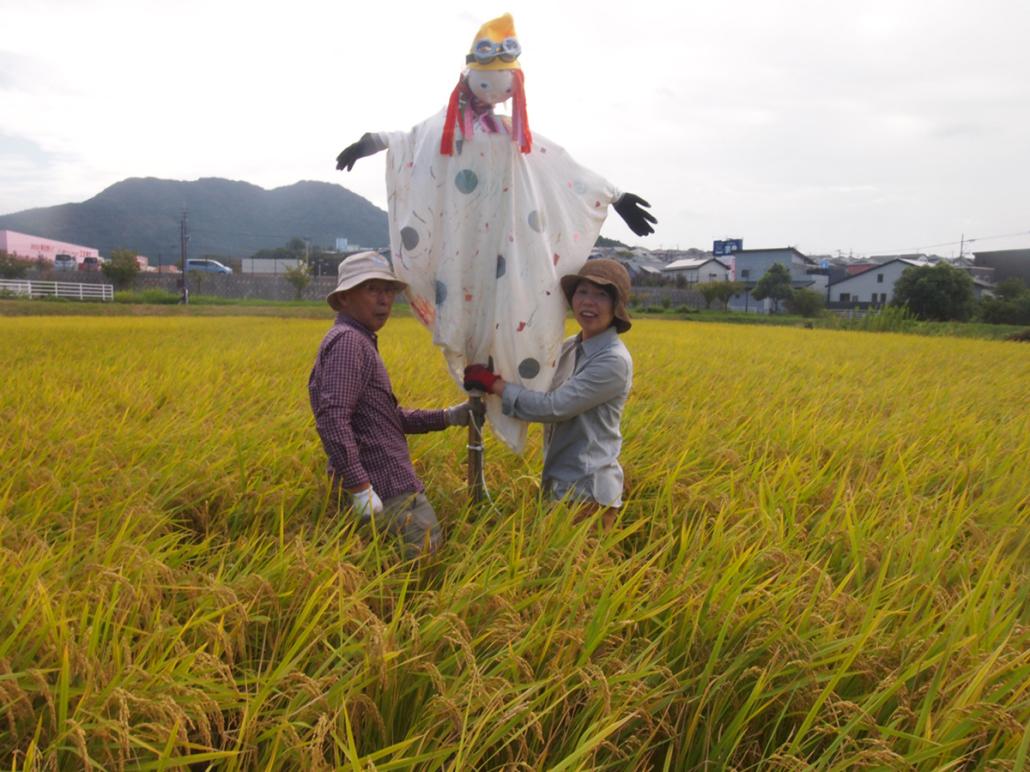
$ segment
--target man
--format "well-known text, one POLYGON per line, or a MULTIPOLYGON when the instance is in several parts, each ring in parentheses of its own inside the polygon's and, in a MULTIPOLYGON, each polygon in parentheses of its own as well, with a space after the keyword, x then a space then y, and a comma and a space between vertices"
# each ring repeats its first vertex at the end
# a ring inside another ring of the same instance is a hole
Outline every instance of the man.
POLYGON ((410 410, 399 407, 378 349, 376 334, 388 320, 396 294, 406 287, 393 273, 387 260, 373 251, 352 255, 339 264, 337 288, 326 297, 330 306, 338 312, 335 323, 323 339, 309 379, 309 395, 319 435, 327 455, 330 479, 342 504, 347 498, 363 524, 373 521, 378 529, 391 531, 403 537, 408 558, 435 551, 441 543, 441 531, 434 511, 424 493, 424 488, 413 468, 405 434, 442 430, 450 426, 467 426, 469 418, 467 402, 444 410, 410 410))

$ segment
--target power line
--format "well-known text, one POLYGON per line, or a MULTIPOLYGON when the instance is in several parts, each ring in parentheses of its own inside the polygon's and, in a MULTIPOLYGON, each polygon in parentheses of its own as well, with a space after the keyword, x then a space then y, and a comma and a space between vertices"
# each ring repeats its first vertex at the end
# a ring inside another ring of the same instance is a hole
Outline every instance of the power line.
POLYGON ((866 252, 865 254, 870 257, 880 255, 894 255, 909 252, 915 252, 928 249, 965 244, 971 244, 975 242, 1004 238, 1009 238, 1026 235, 1030 235, 1030 231, 1022 231, 1013 233, 971 238, 966 238, 959 240, 934 244, 907 247, 890 250, 880 250, 873 252, 866 252))

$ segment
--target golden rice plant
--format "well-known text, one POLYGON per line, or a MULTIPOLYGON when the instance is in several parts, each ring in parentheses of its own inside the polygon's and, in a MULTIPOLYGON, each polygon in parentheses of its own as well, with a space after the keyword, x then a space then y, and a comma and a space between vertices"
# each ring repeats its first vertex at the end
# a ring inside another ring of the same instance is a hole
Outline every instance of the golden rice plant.
MULTIPOLYGON (((487 475, 493 505, 472 510, 464 501, 465 437, 457 430, 411 437, 414 460, 449 534, 441 554, 422 564, 405 563, 393 539, 361 531, 328 504, 322 453, 307 404, 306 378, 327 320, 174 317, 0 319, 0 704, 0 757, 9 768, 101 768, 606 769, 1023 769, 1030 749, 1030 352, 1019 344, 850 332, 639 321, 624 338, 635 359, 635 383, 624 421, 627 501, 615 529, 603 533, 538 498, 539 430, 523 458, 488 440, 487 475)), ((380 335, 381 350, 403 405, 444 406, 461 400, 426 332, 409 319, 394 319, 380 335)))

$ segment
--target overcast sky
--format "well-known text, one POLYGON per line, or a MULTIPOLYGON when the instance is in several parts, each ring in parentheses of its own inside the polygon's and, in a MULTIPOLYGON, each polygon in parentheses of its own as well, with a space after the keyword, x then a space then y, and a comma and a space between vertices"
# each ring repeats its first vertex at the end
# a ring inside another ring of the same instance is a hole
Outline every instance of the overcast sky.
POLYGON ((1028 0, 704 0, 700 2, 434 2, 199 0, 0 0, 0 213, 83 200, 125 177, 227 177, 271 188, 306 179, 340 183, 385 209, 384 155, 363 159, 350 174, 334 171, 335 155, 365 131, 406 129, 444 107, 479 23, 508 10, 513 13, 521 44, 530 125, 619 187, 649 199, 660 222, 656 235, 639 240, 612 211, 604 235, 653 248, 710 248, 714 238, 739 237, 747 248, 794 245, 806 253, 874 254, 921 250, 957 255, 962 234, 980 249, 1030 247, 1030 8, 1028 0))

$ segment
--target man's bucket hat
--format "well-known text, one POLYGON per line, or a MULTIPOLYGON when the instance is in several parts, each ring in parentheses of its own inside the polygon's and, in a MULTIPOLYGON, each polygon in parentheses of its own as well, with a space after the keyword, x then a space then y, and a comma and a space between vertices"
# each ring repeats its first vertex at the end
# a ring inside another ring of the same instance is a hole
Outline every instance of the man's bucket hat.
POLYGON ((396 285, 398 291, 405 289, 408 285, 401 281, 395 276, 388 260, 374 250, 350 255, 339 264, 338 271, 338 284, 334 291, 327 295, 326 300, 333 309, 339 311, 339 294, 355 287, 368 280, 378 279, 390 282, 396 285))

